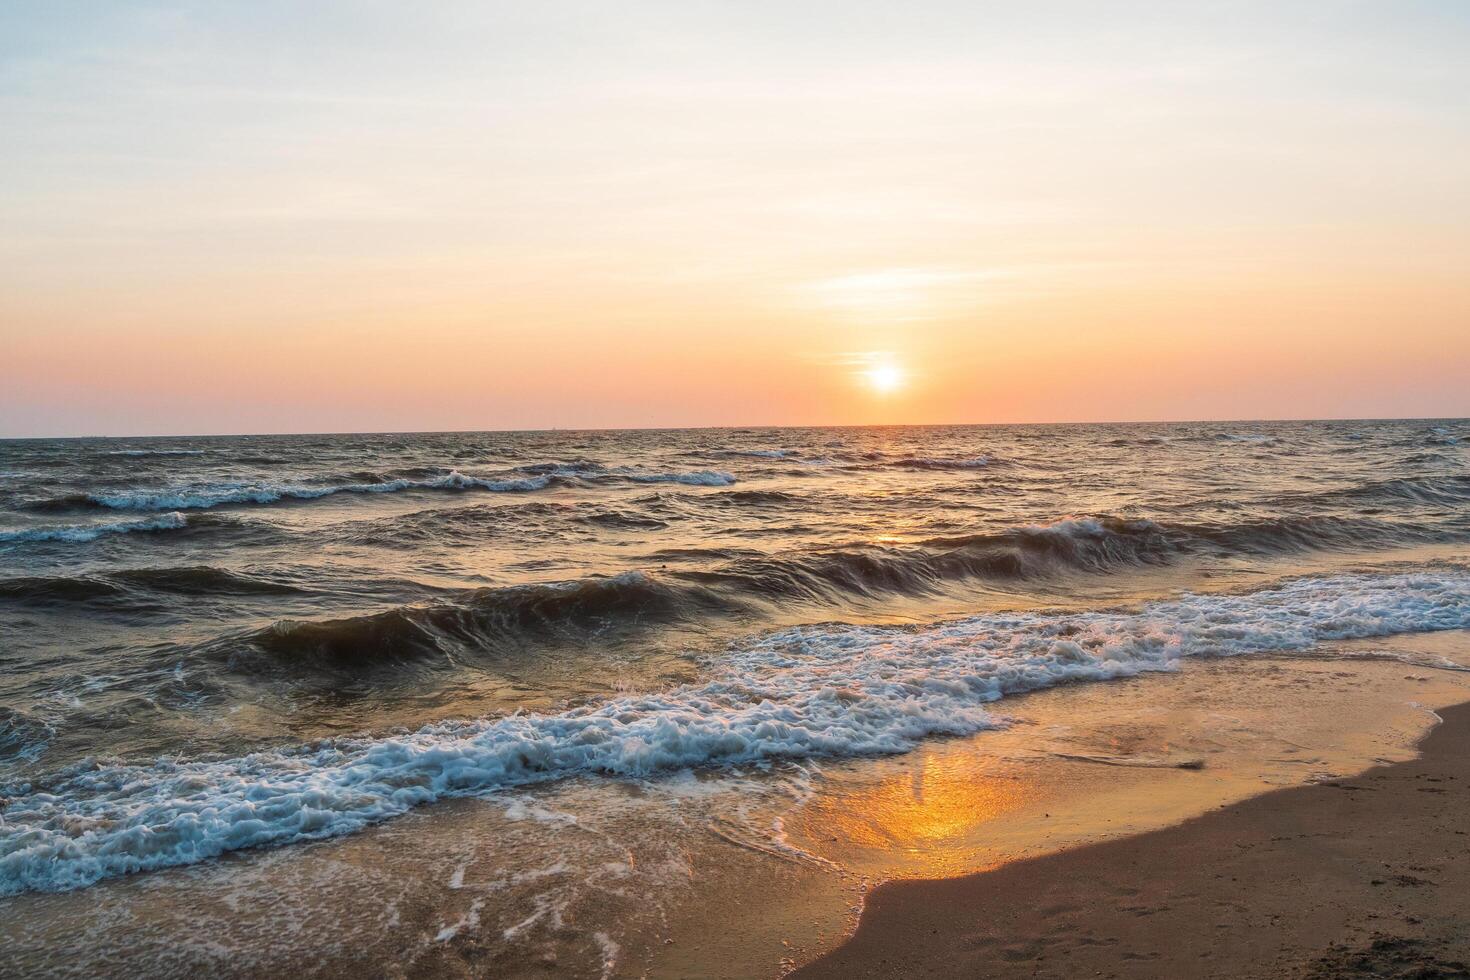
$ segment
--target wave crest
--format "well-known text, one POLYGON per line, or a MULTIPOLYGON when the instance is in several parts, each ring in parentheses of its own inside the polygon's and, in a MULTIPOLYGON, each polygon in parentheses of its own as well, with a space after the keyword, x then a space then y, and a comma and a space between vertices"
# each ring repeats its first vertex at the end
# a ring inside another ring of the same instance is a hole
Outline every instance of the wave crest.
POLYGON ((287 500, 311 500, 344 493, 376 494, 415 490, 527 492, 543 489, 552 482, 549 476, 501 480, 469 476, 455 470, 446 474, 426 479, 399 478, 385 481, 321 485, 248 484, 234 483, 195 486, 155 491, 126 491, 67 496, 40 502, 34 506, 40 509, 70 509, 89 506, 123 510, 173 510, 204 509, 233 504, 269 504, 287 500))
POLYGON ((461 594, 453 601, 417 606, 402 606, 367 615, 317 621, 282 621, 245 638, 247 643, 287 667, 358 669, 431 656, 444 656, 470 650, 481 652, 525 639, 528 634, 586 630, 645 620, 667 621, 730 605, 702 590, 675 587, 638 571, 569 582, 481 589, 461 594))
POLYGON ((553 713, 531 713, 427 726, 409 734, 347 739, 223 760, 160 759, 150 766, 83 764, 42 783, 22 788, 5 801, 0 829, 0 894, 78 888, 108 876, 196 862, 242 848, 325 838, 350 833, 432 801, 573 776, 645 777, 688 767, 906 752, 928 736, 972 734, 999 724, 986 709, 1001 698, 1066 682, 1099 681, 1173 669, 1182 658, 1306 650, 1323 641, 1470 627, 1470 575, 1463 570, 1425 575, 1352 575, 1295 581, 1245 595, 1188 595, 1130 612, 988 615, 918 628, 810 627, 787 631, 734 651, 704 681, 553 713))
POLYGON ((173 512, 155 518, 102 524, 37 527, 6 531, 0 531, 0 544, 35 542, 56 542, 85 543, 110 535, 145 532, 157 532, 182 529, 189 526, 189 521, 183 513, 173 512))

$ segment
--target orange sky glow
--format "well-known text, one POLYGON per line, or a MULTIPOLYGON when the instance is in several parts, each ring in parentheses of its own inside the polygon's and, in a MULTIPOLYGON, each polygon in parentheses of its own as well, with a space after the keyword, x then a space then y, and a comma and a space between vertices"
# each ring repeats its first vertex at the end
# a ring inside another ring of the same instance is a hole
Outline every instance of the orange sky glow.
POLYGON ((1458 3, 1036 4, 434 4, 429 12, 372 3, 262 4, 231 10, 181 5, 14 5, 0 16, 0 435, 27 435, 1470 415, 1470 58, 1470 13, 1458 3))

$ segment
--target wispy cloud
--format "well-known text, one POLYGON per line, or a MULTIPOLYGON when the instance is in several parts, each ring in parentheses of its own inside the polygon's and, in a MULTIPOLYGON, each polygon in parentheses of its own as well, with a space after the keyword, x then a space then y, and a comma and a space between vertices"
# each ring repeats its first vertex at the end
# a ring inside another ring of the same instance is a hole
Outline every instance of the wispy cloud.
POLYGON ((811 359, 816 363, 827 366, 844 367, 859 369, 869 369, 876 365, 890 363, 896 359, 895 352, 887 350, 873 350, 869 351, 860 351, 813 355, 811 359))
POLYGON ((1001 267, 981 269, 898 267, 857 272, 805 282, 798 287, 798 295, 806 302, 856 320, 912 321, 929 318, 948 310, 985 301, 1005 285, 1024 279, 1025 272, 1018 267, 1001 267))

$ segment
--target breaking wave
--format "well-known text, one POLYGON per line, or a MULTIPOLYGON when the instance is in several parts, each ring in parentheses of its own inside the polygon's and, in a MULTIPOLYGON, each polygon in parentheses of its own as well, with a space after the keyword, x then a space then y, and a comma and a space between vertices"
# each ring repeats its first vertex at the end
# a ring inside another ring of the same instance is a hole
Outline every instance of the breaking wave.
MULTIPOLYGON (((726 558, 723 564, 591 577, 573 581, 468 590, 427 604, 399 606, 371 614, 319 621, 285 621, 244 638, 245 647, 267 655, 272 666, 301 669, 367 670, 385 664, 427 660, 457 662, 553 635, 582 638, 607 631, 691 621, 801 603, 837 608, 854 599, 936 595, 970 580, 1002 581, 1163 565, 1194 554, 1277 555, 1321 548, 1353 548, 1431 540, 1429 531, 1384 522, 1325 518, 1223 525, 1164 525, 1150 521, 1109 518, 1075 518, 1006 531, 926 540, 900 547, 861 545, 764 555, 700 548, 702 562, 726 558)), ((239 642, 226 646, 235 666, 252 670, 255 662, 238 659, 239 642)), ((598 512, 589 518, 625 527, 616 512, 598 512)), ((650 554, 649 561, 669 561, 674 552, 650 554)))
POLYGON ((0 761, 11 760, 31 762, 39 758, 56 733, 53 725, 24 711, 8 707, 0 707, 0 761))
POLYGON ((639 483, 675 483, 687 485, 720 487, 729 486, 737 482, 736 477, 729 473, 721 471, 698 471, 685 473, 628 473, 622 474, 626 479, 639 483))
POLYGON ((362 479, 352 482, 317 485, 235 482, 197 485, 153 491, 126 491, 72 495, 40 501, 32 505, 32 509, 59 510, 95 507, 124 510, 170 510, 205 509, 227 505, 261 505, 293 500, 312 500, 339 494, 370 494, 434 490, 449 491, 530 492, 544 489, 560 481, 612 479, 637 483, 670 483, 699 486, 724 487, 738 482, 732 474, 718 471, 675 472, 663 473, 627 469, 607 470, 553 465, 549 468, 530 466, 521 468, 533 476, 500 478, 470 476, 455 470, 431 476, 422 475, 433 470, 418 470, 393 479, 374 479, 374 474, 355 474, 362 479))
POLYGON ((31 542, 59 542, 86 543, 108 535, 145 532, 157 532, 183 529, 190 525, 185 515, 177 512, 172 512, 155 518, 103 524, 91 524, 26 528, 17 530, 0 531, 0 544, 31 542))
MULTIPOLYGON (((636 571, 613 576, 565 582, 470 590, 448 601, 426 605, 402 606, 367 615, 317 621, 282 621, 243 638, 247 645, 286 667, 359 669, 415 659, 491 649, 535 635, 567 631, 585 632, 612 624, 634 624, 640 621, 668 621, 706 611, 728 610, 732 604, 700 589, 673 585, 636 571)), ((226 646, 234 660, 239 658, 232 643, 226 646)))
POLYGON ((0 894, 78 888, 109 876, 198 862, 243 848, 320 839, 351 833, 432 801, 568 777, 648 777, 689 767, 903 753, 931 736, 967 735, 998 726, 988 707, 1006 697, 1070 682, 1100 681, 1174 669, 1183 658, 1305 651, 1324 641, 1470 627, 1470 572, 1442 569, 1426 574, 1346 575, 1295 580, 1249 594, 1187 595, 1128 611, 1065 614, 999 613, 921 627, 807 627, 780 632, 732 650, 699 682, 550 713, 527 713, 426 726, 408 734, 339 739, 234 758, 119 765, 87 761, 42 782, 7 788, 0 831, 0 894))
POLYGON ((321 486, 250 483, 225 483, 152 491, 135 491, 78 495, 49 499, 33 506, 39 509, 69 509, 88 506, 124 510, 169 510, 202 509, 234 504, 269 504, 287 500, 311 500, 344 493, 387 493, 416 490, 527 492, 543 489, 551 483, 551 477, 545 475, 524 479, 489 479, 451 472, 427 479, 401 478, 383 481, 325 485, 321 486))

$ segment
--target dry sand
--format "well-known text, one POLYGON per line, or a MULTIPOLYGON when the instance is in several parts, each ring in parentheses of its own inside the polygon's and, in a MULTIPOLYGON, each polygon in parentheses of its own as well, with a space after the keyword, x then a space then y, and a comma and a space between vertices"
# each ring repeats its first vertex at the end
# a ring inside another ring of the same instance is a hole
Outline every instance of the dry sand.
POLYGON ((867 977, 1325 977, 1470 978, 1470 703, 1443 711, 1444 721, 1423 741, 1420 759, 1370 770, 1359 777, 1278 791, 1228 806, 1167 829, 1010 864, 992 871, 954 879, 888 882, 870 896, 856 933, 847 943, 793 974, 803 979, 867 977))

